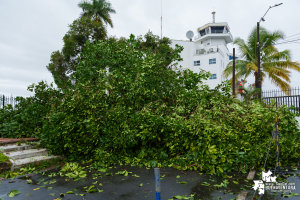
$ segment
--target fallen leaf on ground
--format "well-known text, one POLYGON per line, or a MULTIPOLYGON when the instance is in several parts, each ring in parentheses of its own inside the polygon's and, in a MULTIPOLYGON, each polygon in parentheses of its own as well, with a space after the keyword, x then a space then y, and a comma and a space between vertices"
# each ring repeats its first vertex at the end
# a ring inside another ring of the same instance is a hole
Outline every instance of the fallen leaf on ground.
POLYGON ((6 194, 10 197, 14 197, 16 195, 22 193, 18 190, 11 190, 13 191, 10 191, 10 193, 6 194))

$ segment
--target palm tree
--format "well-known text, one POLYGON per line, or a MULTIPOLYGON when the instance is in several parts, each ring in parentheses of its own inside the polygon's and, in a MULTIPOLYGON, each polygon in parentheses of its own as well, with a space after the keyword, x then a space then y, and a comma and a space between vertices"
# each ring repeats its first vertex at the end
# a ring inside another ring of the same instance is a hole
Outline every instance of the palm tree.
POLYGON ((116 11, 112 8, 110 3, 105 0, 92 0, 92 3, 90 3, 86 1, 83 1, 77 5, 84 10, 80 17, 85 16, 93 18, 97 22, 108 24, 113 28, 113 24, 110 15, 110 13, 116 13, 116 11))
MULTIPOLYGON (((266 30, 265 28, 261 27, 260 30, 260 40, 262 57, 261 58, 261 84, 265 80, 266 76, 270 79, 272 83, 281 88, 282 90, 287 91, 290 89, 290 76, 291 72, 287 69, 293 69, 300 72, 300 66, 299 62, 291 62, 291 54, 289 50, 280 51, 274 46, 277 41, 281 39, 284 39, 284 35, 282 31, 277 31, 271 32, 266 30)), ((247 43, 242 39, 238 37, 232 43, 237 45, 241 56, 241 60, 236 60, 235 70, 236 74, 235 76, 236 80, 240 78, 246 78, 253 74, 255 77, 255 85, 257 85, 257 73, 258 69, 257 64, 257 31, 256 26, 251 32, 248 37, 248 41, 247 43)), ((227 78, 232 74, 233 69, 231 60, 226 67, 222 75, 227 78)), ((230 80, 232 83, 232 78, 230 80)), ((285 93, 288 95, 288 92, 285 93)))

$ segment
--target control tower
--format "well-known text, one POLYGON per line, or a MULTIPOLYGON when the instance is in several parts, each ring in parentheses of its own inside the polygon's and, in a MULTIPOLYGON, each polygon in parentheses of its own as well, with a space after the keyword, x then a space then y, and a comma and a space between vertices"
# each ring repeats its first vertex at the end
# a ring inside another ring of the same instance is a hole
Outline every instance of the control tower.
POLYGON ((221 22, 215 23, 215 12, 212 12, 213 16, 213 23, 208 23, 196 29, 196 35, 193 39, 195 40, 172 40, 172 46, 174 49, 176 44, 184 47, 184 49, 181 53, 181 56, 184 60, 178 63, 185 69, 189 69, 198 74, 202 69, 207 72, 209 71, 212 75, 205 83, 210 86, 210 89, 213 89, 225 79, 222 75, 225 68, 230 61, 230 57, 231 55, 226 45, 234 41, 227 22, 221 22))

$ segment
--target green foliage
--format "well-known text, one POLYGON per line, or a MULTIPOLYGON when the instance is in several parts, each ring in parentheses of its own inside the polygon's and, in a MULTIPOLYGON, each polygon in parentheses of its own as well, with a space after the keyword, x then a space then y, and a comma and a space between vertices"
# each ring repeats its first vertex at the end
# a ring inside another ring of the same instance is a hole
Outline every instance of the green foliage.
POLYGON ((40 129, 43 125, 43 121, 46 116, 49 112, 51 107, 62 98, 62 94, 58 91, 52 88, 53 86, 52 84, 49 86, 42 81, 37 85, 33 84, 29 86, 27 90, 35 93, 35 95, 30 97, 25 98, 21 97, 16 97, 16 99, 19 103, 14 111, 14 109, 9 103, 4 109, 0 109, 0 137, 7 138, 20 138, 33 137, 40 138, 40 129))
POLYGON ((64 45, 61 51, 54 51, 51 55, 50 63, 46 68, 52 73, 55 82, 58 87, 64 90, 67 88, 72 87, 72 85, 67 85, 68 80, 73 80, 72 75, 76 70, 79 61, 80 55, 82 51, 87 40, 94 42, 100 40, 104 40, 107 36, 107 32, 106 27, 99 22, 93 21, 87 17, 81 17, 81 18, 74 20, 72 24, 68 26, 71 27, 70 28, 63 38, 64 45))
POLYGON ((0 151, 0 163, 3 163, 9 160, 10 159, 6 156, 0 151))
MULTIPOLYGON (((140 36, 136 39, 132 34, 129 39, 99 41, 94 43, 87 42, 80 56, 80 61, 74 76, 77 81, 73 88, 65 90, 64 95, 42 82, 35 88, 35 96, 22 100, 19 109, 15 111, 5 108, 0 115, 0 120, 6 123, 16 123, 15 131, 5 131, 4 127, 0 125, 1 134, 19 136, 23 131, 27 137, 38 124, 38 128, 34 136, 41 138, 41 145, 46 147, 53 155, 63 155, 72 160, 91 159, 98 161, 90 167, 102 169, 109 165, 117 163, 123 164, 144 165, 148 167, 173 167, 183 170, 200 170, 219 175, 225 171, 238 170, 244 172, 253 168, 262 168, 275 120, 277 114, 280 122, 281 161, 282 165, 290 165, 298 162, 300 138, 295 115, 290 112, 286 106, 276 110, 274 100, 271 105, 262 104, 255 100, 247 103, 232 98, 230 83, 224 82, 216 87, 214 91, 210 91, 208 86, 203 84, 203 80, 207 80, 210 74, 202 72, 198 74, 177 67, 176 62, 181 60, 179 54, 183 48, 177 45, 175 49, 167 48, 168 40, 160 41, 149 32, 144 41, 140 36), (105 70, 109 65, 109 75, 105 70), (107 89, 109 96, 104 93, 107 89), (34 122, 31 127, 29 121, 34 122)), ((70 178, 78 178, 86 176, 81 169, 71 170, 78 165, 69 164, 70 170, 65 167, 66 171, 70 178)), ((268 158, 267 166, 275 166, 275 159, 268 158)), ((273 140, 270 152, 275 154, 275 145, 273 140)))
POLYGON ((84 167, 80 167, 80 165, 75 163, 66 163, 65 165, 60 171, 61 173, 60 174, 62 177, 64 172, 65 173, 64 175, 70 178, 74 178, 75 180, 81 178, 83 178, 87 176, 86 171, 83 171, 84 167))
MULTIPOLYGON (((189 70, 181 70, 173 64, 180 60, 179 52, 183 50, 178 45, 174 50, 169 52, 168 57, 170 65, 166 65, 166 54, 162 51, 154 51, 150 48, 139 50, 145 42, 132 36, 126 41, 108 41, 98 42, 94 44, 88 43, 81 56, 82 58, 74 75, 78 81, 73 90, 68 90, 65 94, 64 101, 52 107, 42 131, 42 141, 52 153, 66 156, 72 159, 87 159, 92 158, 98 160, 98 165, 107 165, 117 163, 134 164, 143 164, 148 167, 156 167, 171 166, 184 170, 201 169, 210 173, 221 174, 225 171, 237 170, 242 171, 248 170, 254 167, 261 168, 263 164, 275 120, 275 115, 279 116, 280 123, 282 155, 282 164, 295 163, 299 155, 299 145, 287 145, 291 143, 299 144, 299 132, 295 116, 285 107, 278 109, 273 105, 268 106, 255 101, 246 104, 231 97, 230 82, 224 82, 211 92, 208 86, 202 84, 202 80, 209 77, 210 73, 202 73, 196 74, 189 70), (109 75, 106 75, 106 66, 109 66, 109 75), (105 95, 105 90, 109 90, 109 95, 105 95), (175 66, 174 70, 169 66, 175 66)), ((275 160, 269 159, 267 166, 275 165, 275 160)), ((270 152, 275 152, 274 142, 270 152)))
POLYGON ((105 0, 93 0, 92 3, 90 3, 86 1, 83 1, 77 5, 83 9, 83 14, 82 12, 81 16, 86 16, 90 18, 94 18, 95 21, 102 23, 109 24, 113 29, 113 24, 110 15, 110 13, 116 13, 114 9, 112 8, 110 3, 105 0))

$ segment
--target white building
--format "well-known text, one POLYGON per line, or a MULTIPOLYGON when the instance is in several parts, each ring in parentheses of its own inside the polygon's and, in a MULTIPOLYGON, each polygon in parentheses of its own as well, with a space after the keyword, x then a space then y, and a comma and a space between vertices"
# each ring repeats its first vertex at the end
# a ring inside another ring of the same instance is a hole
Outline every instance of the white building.
POLYGON ((232 58, 232 55, 227 47, 227 44, 232 42, 233 40, 228 24, 225 22, 216 23, 212 22, 198 28, 196 36, 194 37, 194 41, 190 40, 182 41, 184 40, 172 40, 172 46, 174 49, 176 44, 184 47, 184 49, 181 53, 181 57, 183 58, 183 61, 179 62, 183 69, 190 69, 195 73, 199 73, 201 69, 212 74, 212 76, 206 81, 203 82, 211 87, 209 89, 213 89, 225 79, 222 75, 222 73, 232 58))

